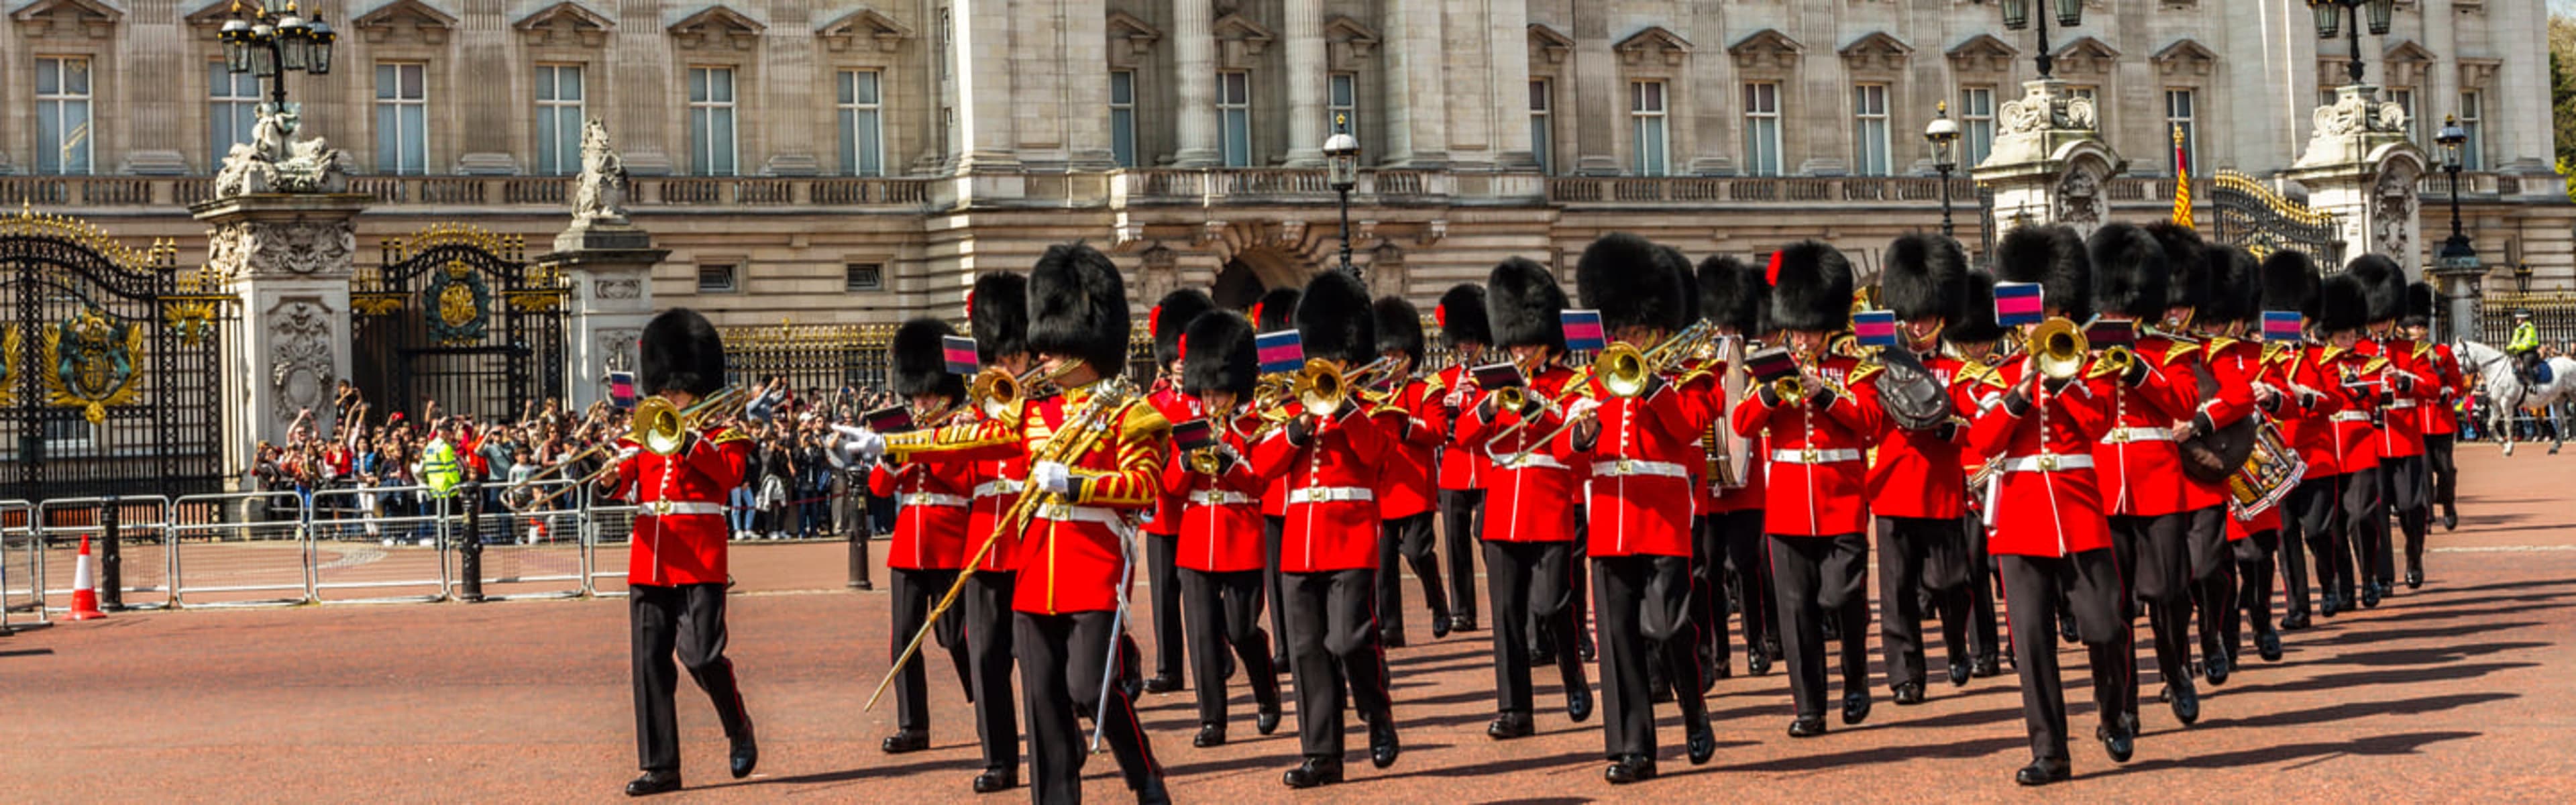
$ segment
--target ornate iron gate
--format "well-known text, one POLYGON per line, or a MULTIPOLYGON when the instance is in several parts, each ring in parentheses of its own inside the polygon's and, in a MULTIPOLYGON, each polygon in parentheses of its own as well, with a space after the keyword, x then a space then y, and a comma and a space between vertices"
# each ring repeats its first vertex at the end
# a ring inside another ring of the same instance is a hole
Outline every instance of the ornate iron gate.
POLYGON ((2330 272, 2340 270, 2345 243, 2335 215, 2318 212, 2285 198, 2245 174, 2224 170, 2216 172, 2209 193, 2213 210, 2214 241, 2244 247, 2259 258, 2284 249, 2300 250, 2310 255, 2321 269, 2330 272))
POLYGON ((225 453, 225 334, 234 330, 232 297, 214 292, 214 277, 176 268, 176 246, 161 241, 137 252, 83 221, 24 211, 0 218, 0 469, 0 499, 42 500, 127 494, 186 494, 218 491, 229 475, 225 453))
POLYGON ((423 414, 428 401, 437 401, 442 414, 469 414, 484 422, 516 421, 529 403, 565 396, 567 284, 556 271, 523 260, 524 240, 461 224, 440 224, 407 238, 386 241, 382 268, 360 268, 352 284, 351 304, 355 320, 354 382, 378 412, 423 414))

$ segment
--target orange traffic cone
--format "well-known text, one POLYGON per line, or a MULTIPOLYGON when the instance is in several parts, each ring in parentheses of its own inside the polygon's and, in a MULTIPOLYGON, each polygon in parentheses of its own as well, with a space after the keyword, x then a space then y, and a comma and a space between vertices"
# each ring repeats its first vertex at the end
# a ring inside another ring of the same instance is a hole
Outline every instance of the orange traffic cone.
POLYGON ((89 535, 83 535, 76 561, 74 590, 69 620, 80 621, 103 618, 106 614, 99 610, 94 577, 89 535))

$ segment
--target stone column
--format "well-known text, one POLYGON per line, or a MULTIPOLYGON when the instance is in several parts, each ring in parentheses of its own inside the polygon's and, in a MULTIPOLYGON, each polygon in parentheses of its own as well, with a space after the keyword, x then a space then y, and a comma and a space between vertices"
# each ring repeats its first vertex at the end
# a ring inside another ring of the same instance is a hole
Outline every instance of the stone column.
POLYGON ((655 312, 651 286, 651 270, 668 255, 669 250, 652 248, 649 234, 631 225, 577 225, 556 237, 553 253, 538 258, 536 262, 562 271, 569 280, 573 295, 573 323, 568 329, 570 368, 569 388, 574 411, 605 397, 604 379, 610 371, 637 371, 637 343, 642 329, 655 312))
MULTIPOLYGON (((1610 38, 1607 15, 1579 15, 1575 20, 1575 48, 1570 57, 1571 68, 1564 73, 1557 97, 1561 115, 1569 111, 1575 115, 1572 174, 1587 176, 1618 176, 1626 169, 1619 156, 1618 143, 1628 102, 1625 89, 1618 80, 1618 64, 1610 38)), ((1560 144, 1558 151, 1562 154, 1570 152, 1560 144)))
MULTIPOLYGON (((1288 128, 1289 147, 1285 167, 1314 168, 1324 165, 1321 144, 1332 123, 1326 112, 1327 81, 1330 69, 1321 22, 1321 0, 1284 0, 1284 23, 1286 74, 1290 113, 1288 128)), ((1395 96, 1409 102, 1410 98, 1395 96)))
POLYGON ((1220 158, 1215 121, 1216 83, 1216 56, 1212 28, 1211 4, 1207 0, 1173 0, 1172 39, 1178 88, 1174 113, 1178 144, 1174 166, 1184 168, 1204 168, 1218 165, 1220 158))
POLYGON ((244 307, 240 334, 230 342, 235 353, 228 361, 234 377, 247 380, 226 385, 226 408, 246 413, 235 450, 247 451, 257 439, 281 444, 301 409, 312 409, 318 424, 329 425, 336 382, 350 377, 352 363, 350 291, 355 251, 353 219, 373 198, 367 194, 251 194, 206 202, 191 208, 192 215, 210 226, 207 271, 222 280, 244 307))
POLYGON ((2381 253, 2396 259, 2413 276, 2423 275, 2417 185, 2428 164, 2423 152, 2407 140, 2404 112, 2396 104, 2378 101, 2379 86, 2363 84, 2339 87, 2335 104, 2319 108, 2314 115, 2316 132, 2296 163, 2280 175, 2308 187, 2310 208, 2335 215, 2342 230, 2347 260, 2365 253, 2381 253))
POLYGON ((2107 179, 2126 170, 2126 163, 2099 137, 2097 112, 2091 105, 2067 94, 2067 83, 2053 78, 2024 82, 2025 97, 2001 103, 1997 111, 1997 137, 1988 159, 1969 172, 1979 184, 1993 189, 1997 228, 2007 231, 2021 226, 2054 223, 2067 224, 2086 234, 2108 220, 2107 179))
POLYGON ((1016 19, 1010 0, 955 0, 951 18, 954 34, 950 57, 955 58, 956 111, 960 136, 958 167, 959 174, 1013 172, 1020 170, 1013 127, 1016 114, 1012 79, 1015 60, 995 55, 1010 52, 1012 27, 1016 19))
POLYGON ((1387 105, 1387 159, 1379 164, 1392 167, 1439 171, 1447 166, 1448 127, 1445 94, 1440 78, 1444 60, 1444 33, 1441 4, 1429 2, 1397 2, 1384 5, 1386 93, 1392 102, 1387 105))
POLYGON ((1533 171, 1538 165, 1528 123, 1529 93, 1529 21, 1527 3, 1520 0, 1488 0, 1490 53, 1493 66, 1492 82, 1495 126, 1492 141, 1499 169, 1510 171, 1533 171))

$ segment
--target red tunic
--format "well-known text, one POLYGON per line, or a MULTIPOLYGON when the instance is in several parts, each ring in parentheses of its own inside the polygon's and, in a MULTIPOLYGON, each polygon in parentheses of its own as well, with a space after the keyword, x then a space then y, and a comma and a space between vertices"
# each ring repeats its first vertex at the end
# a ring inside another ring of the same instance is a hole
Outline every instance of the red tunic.
POLYGON ((1871 377, 1877 370, 1847 356, 1826 357, 1813 372, 1836 391, 1822 407, 1786 401, 1777 406, 1766 405, 1758 389, 1734 408, 1732 427, 1744 437, 1767 433, 1767 453, 1757 458, 1765 462, 1765 532, 1785 536, 1830 536, 1861 533, 1867 521, 1865 452, 1884 423, 1871 377))
MULTIPOLYGON (((2195 416, 2206 418, 2213 429, 2229 427, 2251 416, 2259 416, 2254 399, 2253 385, 2263 374, 2259 347, 2252 343, 2225 337, 2214 337, 2203 344, 2202 363, 2215 383, 2216 392, 2198 404, 2195 416)), ((2192 511, 2230 505, 2233 499, 2226 480, 2203 482, 2186 476, 2185 509, 2192 511)), ((2231 539, 2243 536, 2231 533, 2231 539)))
MULTIPOLYGON (((1981 454, 2001 457, 2002 464, 1994 480, 1995 509, 1988 542, 1989 554, 2058 557, 2110 547, 2111 541, 2095 470, 2083 465, 2095 460, 2094 446, 2113 423, 2109 388, 2117 379, 2099 378, 2072 382, 2059 393, 2049 393, 2043 384, 2032 389, 2032 402, 2020 412, 2001 402, 1985 409, 1971 428, 1970 448, 1981 454)), ((1996 370, 2008 388, 2019 386, 2027 363, 2015 361, 1996 370)))
POLYGON ((967 526, 968 542, 966 549, 969 554, 980 548, 987 539, 993 543, 975 570, 1005 572, 1013 570, 1019 541, 1019 531, 1000 529, 1002 517, 1020 500, 1027 472, 1025 457, 1014 456, 1006 459, 970 462, 973 483, 969 518, 967 526))
POLYGON ((2376 468, 2379 463, 2379 425, 2373 421, 2378 405, 2376 387, 2348 385, 2347 381, 2365 379, 2372 373, 2366 369, 2373 360, 2354 351, 2336 350, 2330 358, 2321 358, 2319 376, 2323 384, 2318 390, 2339 401, 2339 409, 2328 417, 2340 474, 2351 474, 2376 468))
POLYGON ((1347 405, 1334 418, 1320 422, 1305 444, 1291 441, 1288 426, 1277 429, 1252 448, 1253 471, 1261 476, 1285 478, 1288 490, 1279 570, 1289 574, 1377 568, 1380 519, 1374 493, 1393 441, 1376 420, 1347 405))
POLYGON ((2453 413, 2458 401, 2465 398, 2469 388, 2455 354, 2449 344, 2433 344, 2424 359, 2432 368, 2432 374, 2439 387, 2435 393, 2433 406, 2419 408, 2423 434, 2430 436, 2454 436, 2458 433, 2457 420, 2453 413))
POLYGON ((2133 388, 2114 376, 2100 386, 2114 419, 2095 444, 2096 474, 2105 502, 2105 514, 2150 517, 2186 511, 2179 448, 2170 438, 2173 425, 2194 415, 2198 390, 2191 363, 2198 349, 2197 344, 2179 343, 2158 335, 2140 336, 2134 350, 2136 358, 2150 367, 2144 380, 2133 388))
POLYGON ((969 498, 972 488, 972 466, 951 462, 938 464, 911 464, 896 468, 880 464, 870 473, 869 490, 872 495, 894 499, 899 514, 886 561, 889 568, 919 570, 954 570, 966 563, 969 498))
POLYGON ((1258 422, 1248 417, 1239 420, 1221 438, 1240 457, 1218 477, 1190 471, 1185 456, 1176 452, 1164 470, 1161 481, 1164 492, 1183 501, 1176 566, 1203 572, 1235 572, 1263 569, 1262 519, 1258 495, 1265 482, 1251 467, 1249 445, 1244 434, 1258 422))
MULTIPOLYGON (((1434 430, 1445 435, 1438 452, 1437 489, 1454 491, 1481 488, 1481 476, 1491 463, 1480 450, 1459 441, 1455 435, 1458 422, 1464 418, 1459 411, 1451 411, 1445 404, 1450 391, 1458 388, 1467 372, 1464 366, 1454 366, 1442 371, 1431 380, 1425 395, 1429 404, 1426 413, 1434 430)), ((1472 407, 1478 398, 1472 391, 1464 397, 1465 407, 1472 407)))
POLYGON ((2327 387, 2332 386, 2316 359, 2317 346, 2266 344, 2263 348, 2268 380, 2283 392, 2283 401, 2275 416, 2277 421, 2307 467, 2303 479, 2330 478, 2342 472, 2332 416, 2342 410, 2343 395, 2327 387))
MULTIPOLYGON (((1572 542, 1575 532, 1572 510, 1581 482, 1568 463, 1570 457, 1555 450, 1555 445, 1541 441, 1562 423, 1562 407, 1549 405, 1529 425, 1502 439, 1495 436, 1523 418, 1518 411, 1497 410, 1487 419, 1482 401, 1491 392, 1480 392, 1460 416, 1453 440, 1467 451, 1508 458, 1526 448, 1531 452, 1514 464, 1489 463, 1480 476, 1487 494, 1480 539, 1490 542, 1572 542)), ((1532 379, 1526 391, 1534 400, 1553 400, 1572 379, 1574 373, 1552 364, 1532 379)))
MULTIPOLYGON (((1914 431, 1897 427, 1892 419, 1883 423, 1873 465, 1869 468, 1867 484, 1869 508, 1877 516, 1928 519, 1954 519, 1960 517, 1964 509, 1965 477, 1962 473, 1961 445, 1966 441, 1966 428, 1953 428, 1949 439, 1944 439, 1938 431, 1914 431)), ((1976 409, 1957 378, 1964 363, 1943 354, 1924 358, 1923 363, 1949 393, 1951 415, 1963 420, 1976 409)))
POLYGON ((1391 438, 1376 489, 1380 517, 1391 520, 1429 512, 1435 509, 1433 466, 1434 451, 1447 435, 1430 423, 1438 417, 1439 398, 1431 394, 1429 385, 1420 381, 1409 381, 1373 416, 1382 432, 1391 438))
MULTIPOLYGON (((728 532, 721 508, 729 491, 741 485, 743 472, 753 449, 749 438, 732 429, 719 427, 692 441, 685 452, 666 457, 642 450, 618 466, 619 485, 630 488, 641 510, 634 522, 630 544, 629 583, 650 585, 717 584, 728 582, 728 532)), ((621 440, 621 448, 636 447, 631 441, 621 440)))
POLYGON ((2384 392, 2383 421, 2376 447, 2380 456, 2394 458, 2423 456, 2423 413, 2440 398, 2438 372, 2427 359, 2429 352, 2410 340, 2392 338, 2384 340, 2365 340, 2356 345, 2356 351, 2380 359, 2369 362, 2377 371, 2367 371, 2365 376, 2380 383, 2384 392))
MULTIPOLYGON (((1146 400, 1169 422, 1183 422, 1199 418, 1202 414, 1197 398, 1181 392, 1177 385, 1164 381, 1158 381, 1146 400)), ((1178 519, 1181 501, 1174 495, 1160 495, 1153 516, 1144 526, 1144 531, 1149 534, 1166 535, 1178 534, 1180 527, 1178 519)), ((1173 452, 1167 444, 1165 452, 1173 452)))
MULTIPOLYGON (((1589 485, 1587 545, 1591 557, 1643 555, 1687 557, 1692 556, 1693 467, 1704 462, 1704 453, 1695 443, 1700 434, 1699 407, 1689 401, 1699 393, 1667 384, 1640 398, 1623 398, 1611 395, 1598 379, 1588 381, 1593 397, 1601 401, 1595 415, 1601 428, 1588 453, 1575 449, 1573 428, 1560 437, 1554 451, 1590 465, 1592 481, 1589 485)), ((1705 374, 1685 380, 1693 386, 1708 385, 1705 374)))

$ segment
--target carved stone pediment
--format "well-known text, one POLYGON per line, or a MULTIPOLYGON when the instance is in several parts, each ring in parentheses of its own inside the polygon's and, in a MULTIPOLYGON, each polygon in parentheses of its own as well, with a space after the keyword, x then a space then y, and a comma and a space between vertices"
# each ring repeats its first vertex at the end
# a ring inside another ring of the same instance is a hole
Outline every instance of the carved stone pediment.
POLYGON ((444 45, 459 21, 457 16, 424 0, 393 0, 353 19, 349 27, 359 32, 367 43, 376 44, 401 41, 430 45, 444 45))
POLYGON ((11 13, 11 17, 30 37, 82 37, 96 39, 108 37, 127 14, 120 6, 108 0, 36 0, 11 13))
POLYGON ((2108 74, 2121 54, 2117 49, 2111 47, 2097 38, 2086 36, 2069 43, 2054 54, 2055 72, 2059 74, 2108 74))
POLYGON ((1633 67, 1649 64, 1677 67, 1682 65, 1693 48, 1690 43, 1662 26, 1649 26, 1614 45, 1614 51, 1620 55, 1623 64, 1633 67))
POLYGON ((863 41, 872 42, 878 51, 893 52, 899 49, 904 40, 913 38, 915 34, 913 30, 890 17, 869 7, 861 7, 817 27, 817 33, 831 52, 844 52, 856 42, 863 41))
POLYGON ((1990 34, 1978 34, 1949 49, 1945 54, 1955 72, 2001 74, 2009 71, 2013 60, 2019 56, 2019 51, 2004 41, 1990 34))
POLYGON ((1147 56, 1165 35, 1161 30, 1140 18, 1123 11, 1110 11, 1107 17, 1106 28, 1113 63, 1119 66, 1134 66, 1137 58, 1147 56))
POLYGON ((2189 37, 2176 41, 2154 54, 2151 58, 2160 75, 2168 77, 2205 77, 2212 74, 2217 58, 2216 54, 2189 37))
POLYGON ((615 21, 604 14, 581 3, 568 0, 543 7, 513 23, 513 28, 521 32, 527 44, 537 46, 553 44, 598 47, 604 44, 606 35, 617 27, 615 21))
POLYGON ((1229 13, 1212 22, 1210 30, 1219 47, 1219 65, 1227 69, 1249 69, 1256 66, 1257 58, 1276 37, 1275 33, 1239 13, 1229 13))
POLYGON ((1745 37, 1727 48, 1739 69, 1761 69, 1784 70, 1793 69, 1804 48, 1795 40, 1775 29, 1766 28, 1745 37))
POLYGON ((2496 79, 2502 63, 2496 59, 2484 59, 2462 58, 2459 61, 2459 74, 2460 86, 2464 88, 2479 89, 2491 87, 2496 79))
POLYGON ((2400 43, 2386 50, 2383 62, 2387 85, 2403 87, 2424 86, 2427 71, 2436 60, 2432 53, 2417 43, 2409 41, 2400 43))
POLYGON ((1347 16, 1334 16, 1325 22, 1323 30, 1328 45, 1328 61, 1337 69, 1347 70, 1356 69, 1361 61, 1373 56, 1381 42, 1376 32, 1347 16))
POLYGON ((666 27, 680 48, 690 50, 710 49, 727 47, 740 51, 751 51, 766 28, 765 24, 727 6, 719 4, 705 8, 666 27))
POLYGON ((1895 37, 1883 31, 1869 33, 1855 40, 1838 51, 1849 69, 1860 71, 1889 72, 1901 71, 1915 50, 1895 37))
POLYGON ((1528 26, 1528 39, 1531 53, 1542 58, 1549 64, 1562 64, 1575 45, 1571 38, 1544 24, 1533 23, 1528 26))

